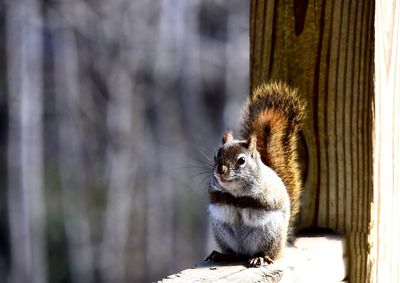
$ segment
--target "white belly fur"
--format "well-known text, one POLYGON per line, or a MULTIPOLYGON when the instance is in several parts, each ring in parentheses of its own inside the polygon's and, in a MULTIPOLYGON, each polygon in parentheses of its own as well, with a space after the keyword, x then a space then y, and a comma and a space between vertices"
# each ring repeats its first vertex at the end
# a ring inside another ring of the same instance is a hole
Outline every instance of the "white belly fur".
POLYGON ((282 223, 281 219, 284 217, 283 212, 279 210, 274 210, 270 211, 257 209, 245 208, 238 208, 230 205, 220 204, 209 204, 209 212, 211 217, 221 222, 233 225, 239 225, 241 224, 246 226, 255 227, 267 226, 272 229, 277 226, 278 223, 282 223))
POLYGON ((245 208, 239 208, 224 204, 209 204, 209 210, 210 216, 213 223, 214 232, 219 240, 223 247, 228 248, 236 253, 243 254, 252 255, 265 250, 267 243, 272 240, 283 231, 282 225, 287 225, 288 218, 288 214, 281 210, 274 210, 270 211, 264 210, 245 208), (230 232, 221 226, 228 225, 231 232, 230 232))

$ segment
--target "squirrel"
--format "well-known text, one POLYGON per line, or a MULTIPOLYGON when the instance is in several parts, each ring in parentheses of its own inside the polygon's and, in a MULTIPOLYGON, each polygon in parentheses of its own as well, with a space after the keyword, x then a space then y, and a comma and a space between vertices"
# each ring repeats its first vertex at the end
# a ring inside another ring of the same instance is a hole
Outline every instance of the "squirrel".
POLYGON ((222 145, 218 150, 214 158, 213 174, 209 187, 209 213, 212 227, 216 241, 222 252, 213 251, 206 259, 217 261, 231 259, 248 259, 248 266, 255 267, 272 263, 283 255, 288 235, 295 223, 299 209, 302 188, 297 149, 298 139, 302 121, 305 115, 305 104, 295 91, 279 81, 274 83, 263 84, 255 89, 244 105, 242 112, 241 135, 243 139, 235 139, 231 131, 227 130, 222 139, 222 145))

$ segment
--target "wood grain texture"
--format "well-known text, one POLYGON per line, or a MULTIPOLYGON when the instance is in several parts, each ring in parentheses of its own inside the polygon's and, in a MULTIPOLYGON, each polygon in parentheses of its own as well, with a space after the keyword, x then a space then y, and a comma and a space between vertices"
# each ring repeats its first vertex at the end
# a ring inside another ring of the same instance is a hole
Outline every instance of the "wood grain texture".
POLYGON ((325 227, 344 234, 348 239, 350 259, 349 279, 353 282, 365 282, 370 271, 370 263, 368 238, 370 234, 371 204, 373 196, 372 183, 372 124, 373 82, 374 68, 373 64, 374 48, 374 1, 290 1, 252 0, 251 5, 250 37, 251 83, 252 88, 263 82, 273 80, 283 80, 293 87, 298 88, 299 92, 308 102, 308 114, 304 127, 308 165, 301 211, 301 227, 325 227))
POLYGON ((398 218, 400 211, 399 205, 400 199, 400 184, 399 180, 400 166, 400 158, 399 154, 400 144, 400 93, 400 21, 399 17, 400 11, 400 1, 376 1, 375 28, 375 67, 376 71, 375 82, 375 118, 374 125, 375 129, 374 138, 374 180, 373 233, 371 237, 373 256, 373 263, 372 282, 400 282, 400 269, 399 250, 400 228, 398 218))
POLYGON ((262 282, 266 283, 279 282, 283 283, 302 282, 343 282, 346 275, 346 239, 334 235, 322 235, 313 237, 299 237, 294 241, 294 245, 287 248, 285 252, 285 257, 277 261, 271 265, 264 266, 260 268, 247 268, 244 263, 217 264, 207 262, 203 263, 196 267, 184 270, 176 274, 171 275, 158 282, 167 283, 194 282, 236 282, 245 283, 262 282))

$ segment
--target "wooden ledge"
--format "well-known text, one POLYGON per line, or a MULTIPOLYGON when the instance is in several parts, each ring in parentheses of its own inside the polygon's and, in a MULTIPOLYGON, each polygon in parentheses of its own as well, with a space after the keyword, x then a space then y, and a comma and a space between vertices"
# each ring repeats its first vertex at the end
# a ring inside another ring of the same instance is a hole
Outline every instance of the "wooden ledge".
POLYGON ((261 267, 262 268, 247 268, 244 263, 231 263, 218 264, 211 262, 204 262, 193 268, 187 269, 163 279, 159 282, 169 283, 188 282, 281 282, 285 283, 294 282, 343 282, 346 278, 346 255, 345 250, 346 244, 343 237, 331 235, 321 235, 317 236, 299 237, 295 239, 293 246, 287 247, 284 258, 277 260, 274 264, 261 267))

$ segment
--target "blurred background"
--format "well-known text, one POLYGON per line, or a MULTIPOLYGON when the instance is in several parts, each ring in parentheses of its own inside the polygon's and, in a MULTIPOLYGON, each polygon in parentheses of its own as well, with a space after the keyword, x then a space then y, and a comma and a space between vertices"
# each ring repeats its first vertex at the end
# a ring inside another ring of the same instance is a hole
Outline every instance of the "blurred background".
POLYGON ((0 282, 148 282, 194 265, 211 251, 213 244, 208 228, 206 191, 212 157, 225 128, 237 129, 241 105, 248 94, 249 58, 249 1, 233 0, 26 0, 2 0, 0 4, 0 282))

